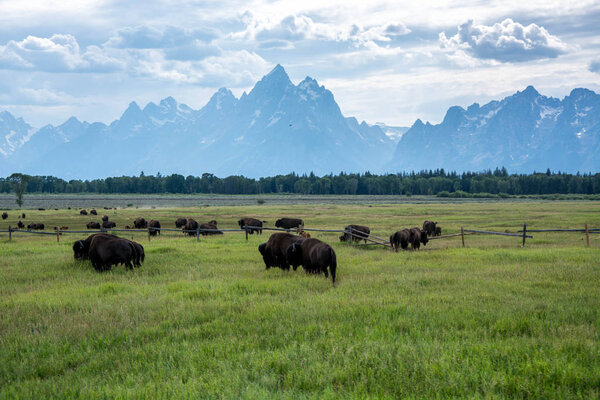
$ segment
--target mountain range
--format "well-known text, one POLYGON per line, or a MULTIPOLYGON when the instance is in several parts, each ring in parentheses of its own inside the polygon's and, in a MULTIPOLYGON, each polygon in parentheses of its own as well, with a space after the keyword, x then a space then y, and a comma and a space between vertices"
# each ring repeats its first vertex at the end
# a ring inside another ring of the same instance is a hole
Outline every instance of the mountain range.
POLYGON ((0 177, 19 172, 36 175, 52 175, 67 179, 90 178, 151 173, 198 175, 212 173, 218 176, 239 175, 258 177, 295 172, 321 175, 343 171, 380 173, 442 168, 457 171, 491 169, 504 166, 511 172, 528 172, 550 169, 568 172, 600 170, 600 95, 586 89, 575 89, 562 100, 540 95, 532 86, 509 97, 480 106, 476 103, 467 108, 451 107, 440 124, 434 125, 417 120, 410 128, 365 123, 343 115, 331 92, 309 76, 295 86, 282 66, 278 65, 238 99, 226 88, 219 89, 202 109, 195 110, 169 96, 157 104, 150 102, 142 109, 133 101, 119 119, 109 124, 81 122, 73 116, 59 126, 49 125, 36 129, 5 111, 0 115, 0 177))

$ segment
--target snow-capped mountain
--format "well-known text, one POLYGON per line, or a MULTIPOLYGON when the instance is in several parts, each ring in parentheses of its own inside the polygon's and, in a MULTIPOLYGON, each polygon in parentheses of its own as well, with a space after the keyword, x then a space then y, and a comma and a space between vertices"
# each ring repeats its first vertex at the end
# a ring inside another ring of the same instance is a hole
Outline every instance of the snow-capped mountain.
POLYGON ((32 174, 54 175, 65 178, 80 177, 84 178, 137 174, 141 171, 200 175, 207 172, 222 176, 235 174, 256 177, 290 172, 323 174, 340 172, 381 171, 383 166, 391 157, 394 150, 394 143, 381 128, 343 116, 331 92, 309 77, 294 86, 283 67, 279 65, 260 80, 249 93, 245 93, 238 99, 228 90, 222 87, 201 110, 194 110, 169 96, 158 104, 150 103, 142 109, 133 101, 121 117, 110 124, 80 122, 74 118, 57 127, 49 125, 39 130, 26 145, 3 158, 0 174, 6 175, 17 170, 32 174), (64 160, 57 164, 50 160, 64 160))
POLYGON ((542 96, 531 86, 509 97, 480 106, 476 103, 467 108, 451 107, 440 124, 434 125, 417 120, 410 129, 356 121, 355 117, 344 117, 331 92, 309 76, 297 84, 292 83, 284 69, 279 65, 257 83, 251 91, 237 98, 226 88, 219 89, 202 109, 195 110, 169 97, 141 108, 132 101, 119 119, 109 124, 81 122, 73 116, 60 126, 48 125, 36 130, 21 119, 17 119, 7 112, 0 112, 0 177, 16 172, 72 178, 90 178, 148 173, 195 175, 212 173, 218 176, 241 175, 252 177, 269 176, 291 172, 323 174, 345 172, 393 172, 440 168, 459 171, 477 171, 504 166, 511 172, 529 172, 549 169, 570 172, 600 171, 600 95, 586 89, 575 89, 563 100, 542 96))
POLYGON ((475 103, 465 109, 457 106, 449 108, 442 123, 435 125, 418 120, 402 137, 397 146, 393 159, 387 167, 391 170, 417 170, 442 168, 459 171, 477 171, 504 166, 511 172, 521 172, 544 171, 548 168, 554 171, 575 172, 600 172, 600 95, 586 89, 575 89, 562 100, 541 95, 531 86, 522 91, 498 101, 493 101, 483 106, 475 103))

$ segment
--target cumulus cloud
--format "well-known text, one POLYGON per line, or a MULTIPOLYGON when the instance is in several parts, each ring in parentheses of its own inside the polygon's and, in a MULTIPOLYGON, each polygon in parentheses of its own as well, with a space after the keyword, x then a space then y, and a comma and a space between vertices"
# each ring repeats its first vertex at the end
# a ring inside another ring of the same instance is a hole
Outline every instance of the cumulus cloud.
POLYGON ((55 34, 48 38, 29 36, 21 41, 10 40, 5 46, 0 45, 0 68, 4 69, 31 70, 37 70, 49 72, 109 72, 121 69, 123 65, 120 61, 108 56, 97 46, 88 46, 83 52, 74 36, 66 34, 55 34))
POLYGON ((232 39, 241 39, 256 40, 260 42, 259 47, 265 47, 264 43, 271 43, 275 40, 290 42, 302 40, 316 40, 342 42, 349 42, 356 46, 360 46, 372 42, 388 42, 397 37, 411 32, 403 23, 386 23, 378 25, 363 27, 355 24, 351 25, 338 25, 331 23, 324 23, 315 21, 307 15, 289 15, 280 20, 273 20, 256 16, 249 12, 242 14, 242 21, 246 26, 244 30, 230 35, 232 39))
POLYGON ((552 35, 543 27, 533 24, 525 26, 508 18, 491 26, 477 25, 471 20, 459 26, 456 34, 448 38, 443 32, 439 34, 439 41, 442 47, 450 52, 463 52, 480 59, 491 59, 503 62, 522 62, 536 59, 553 58, 566 52, 566 45, 558 38, 552 35))
POLYGON ((593 72, 600 73, 600 58, 597 59, 592 61, 589 66, 589 71, 593 72))

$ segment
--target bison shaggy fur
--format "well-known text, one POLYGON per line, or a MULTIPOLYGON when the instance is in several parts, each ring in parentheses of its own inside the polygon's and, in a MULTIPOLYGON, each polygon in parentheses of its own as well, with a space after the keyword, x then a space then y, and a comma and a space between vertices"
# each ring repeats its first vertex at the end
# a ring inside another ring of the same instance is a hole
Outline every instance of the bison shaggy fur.
POLYGON ((293 243, 286 251, 287 261, 291 264, 301 264, 304 270, 308 273, 318 274, 323 273, 327 279, 330 271, 332 279, 332 283, 335 284, 336 271, 337 267, 337 261, 335 252, 331 246, 317 239, 311 238, 305 240, 300 243, 293 243))

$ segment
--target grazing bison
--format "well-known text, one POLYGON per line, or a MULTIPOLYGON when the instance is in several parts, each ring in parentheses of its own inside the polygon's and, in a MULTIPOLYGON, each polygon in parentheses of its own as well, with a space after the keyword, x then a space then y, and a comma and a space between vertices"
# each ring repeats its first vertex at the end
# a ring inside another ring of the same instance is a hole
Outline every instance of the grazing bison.
POLYGON ((92 215, 97 215, 97 211, 95 209, 91 209, 89 213, 92 215))
POLYGON ((17 224, 17 226, 19 229, 23 229, 25 226, 24 224, 20 219, 17 224))
POLYGON ((149 221, 149 228, 153 228, 155 229, 150 229, 149 234, 151 236, 155 236, 158 234, 160 234, 160 230, 161 226, 159 221, 153 219, 149 221))
POLYGON ((105 214, 102 218, 102 221, 105 222, 109 220, 109 217, 106 215, 105 214))
POLYGON ((257 234, 262 234, 262 229, 263 223, 267 222, 265 221, 261 221, 257 219, 248 217, 243 217, 245 218, 241 218, 238 222, 238 225, 242 228, 245 226, 258 227, 256 228, 249 228, 245 229, 247 230, 249 234, 254 234, 252 233, 257 232, 257 234))
POLYGON ((411 233, 408 229, 404 229, 396 232, 390 236, 390 243, 397 253, 399 246, 404 250, 408 249, 408 245, 412 242, 412 237, 411 233))
POLYGON ((131 226, 127 225, 126 224, 125 229, 132 229, 131 226))
POLYGON ((134 227, 137 229, 145 229, 148 227, 147 222, 144 218, 140 217, 138 217, 134 222, 134 227))
POLYGON ((39 211, 45 211, 45 208, 38 208, 39 211))
POLYGON ((26 214, 24 213, 22 213, 21 218, 24 219, 26 218, 26 214))
POLYGON ((80 211, 80 215, 88 215, 88 212, 84 209, 80 211))
POLYGON ((100 229, 101 227, 100 223, 92 221, 86 225, 87 229, 100 229))
POLYGON ((190 236, 194 236, 196 231, 197 230, 199 226, 198 222, 191 218, 189 218, 186 223, 182 230, 184 234, 188 234, 190 236))
POLYGON ((28 223, 27 229, 32 230, 43 230, 45 227, 46 226, 42 223, 30 223, 29 225, 28 223))
POLYGON ((121 264, 125 264, 126 268, 132 269, 137 256, 136 250, 132 242, 127 240, 116 237, 100 236, 94 236, 91 241, 88 254, 93 267, 99 272, 111 269, 112 265, 121 264))
POLYGON ((290 218, 281 218, 276 221, 275 226, 280 228, 287 229, 297 228, 301 229, 304 225, 303 221, 302 219, 290 218))
POLYGON ((4 220, 8 218, 8 214, 7 212, 3 212, 1 218, 2 216, 3 221, 4 220))
POLYGON ((136 242, 126 239, 122 238, 118 238, 117 236, 105 233, 97 233, 91 235, 85 239, 76 241, 73 246, 74 256, 75 259, 81 259, 85 260, 90 258, 89 253, 90 245, 94 237, 104 237, 110 239, 119 239, 128 242, 132 244, 135 252, 135 254, 132 260, 134 266, 139 267, 145 259, 145 255, 143 246, 136 242))
POLYGON ((102 226, 102 228, 107 229, 116 228, 116 223, 112 221, 103 221, 102 226))
POLYGON ((410 229, 412 249, 414 250, 420 248, 420 244, 426 245, 428 242, 427 232, 422 230, 417 227, 415 227, 410 229))
POLYGON ((423 224, 423 229, 421 229, 427 233, 427 235, 433 236, 435 234, 436 226, 437 222, 426 220, 423 224))
POLYGON ((201 233, 203 236, 210 235, 214 235, 223 234, 223 232, 218 230, 217 224, 217 220, 212 220, 207 223, 203 224, 200 224, 201 233))
POLYGON ((325 277, 328 278, 328 266, 332 277, 332 283, 335 284, 335 280, 337 265, 336 254, 332 247, 317 239, 311 238, 305 240, 300 243, 294 243, 286 250, 287 261, 291 264, 301 264, 306 272, 315 274, 324 273, 325 277))
POLYGON ((176 219, 175 224, 176 228, 180 228, 185 226, 187 222, 187 219, 185 218, 179 217, 181 218, 177 218, 177 221, 176 219))
POLYGON ((358 239, 356 240, 364 239, 364 242, 367 243, 367 239, 370 234, 370 230, 368 227, 359 225, 349 225, 343 229, 345 230, 343 235, 339 237, 339 241, 350 241, 350 234, 347 232, 351 232, 353 240, 358 239))
POLYGON ((441 236, 442 234, 442 228, 438 226, 436 226, 435 231, 433 236, 441 236))
MULTIPOLYGON (((273 233, 263 247, 259 246, 259 250, 263 256, 266 268, 267 270, 271 267, 278 267, 284 270, 290 270, 290 264, 287 259, 286 252, 288 247, 292 244, 301 242, 305 240, 303 237, 294 235, 287 233, 273 233)), ((292 264, 293 269, 296 270, 300 263, 292 264)))

